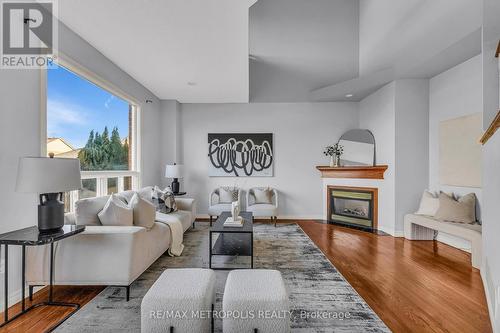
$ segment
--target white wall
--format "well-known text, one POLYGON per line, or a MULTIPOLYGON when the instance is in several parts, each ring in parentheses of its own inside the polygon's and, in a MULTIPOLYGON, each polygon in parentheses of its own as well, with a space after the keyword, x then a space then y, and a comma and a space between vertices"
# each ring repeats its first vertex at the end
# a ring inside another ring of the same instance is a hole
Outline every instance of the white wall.
MULTIPOLYGON (((36 195, 15 193, 15 186, 18 158, 25 156, 39 156, 41 152, 41 115, 41 75, 39 70, 2 70, 0 74, 0 141, 0 181, 3 189, 0 194, 0 210, 2 214, 1 233, 37 224, 37 200, 36 195)), ((62 52, 80 64, 141 102, 142 116, 140 120, 142 130, 141 144, 142 158, 143 162, 141 166, 143 183, 147 184, 158 183, 160 175, 160 164, 158 135, 160 128, 159 100, 147 90, 82 39, 61 24, 59 30, 59 47, 62 52), (150 104, 144 103, 145 99, 150 99, 154 102, 150 104)), ((11 299, 10 303, 18 300, 20 293, 20 249, 13 247, 9 253, 9 288, 11 299)), ((0 254, 2 258, 1 270, 3 271, 3 248, 0 254)))
POLYGON ((296 103, 292 104, 252 103, 250 104, 182 104, 182 134, 184 161, 187 176, 184 180, 184 190, 192 197, 196 198, 198 211, 202 214, 207 214, 208 195, 211 190, 219 186, 236 184, 245 189, 254 186, 274 186, 280 191, 280 217, 311 218, 322 219, 323 194, 320 174, 314 167, 318 165, 326 165, 330 162, 322 153, 323 147, 336 141, 347 130, 358 127, 357 103, 296 103), (247 177, 243 178, 227 177, 208 177, 207 144, 207 136, 208 132, 269 132, 273 133, 275 159, 274 164, 274 177, 247 177))
MULTIPOLYGON (((498 257, 500 250, 500 216, 499 212, 500 194, 500 132, 498 131, 483 147, 483 201, 482 209, 483 231, 483 265, 481 272, 486 292, 493 329, 499 332, 500 328, 500 261, 498 257), (497 310, 495 314, 494 310, 495 306, 497 310)), ((500 108, 499 97, 499 83, 500 79, 498 59, 493 58, 500 34, 500 3, 496 0, 484 0, 483 55, 483 66, 482 70, 483 82, 483 117, 484 129, 486 129, 500 108)))
POLYGON ((389 165, 382 182, 371 182, 379 188, 379 229, 395 236, 402 236, 404 231, 403 224, 404 215, 416 211, 422 191, 427 187, 428 177, 427 167, 428 155, 428 146, 427 142, 428 130, 428 80, 409 79, 394 81, 362 100, 359 104, 359 127, 369 129, 374 134, 376 142, 376 163, 389 165))
MULTIPOLYGON (((482 63, 481 54, 453 68, 430 79, 429 108, 429 189, 437 191, 453 192, 459 195, 464 195, 471 192, 475 193, 478 199, 479 207, 482 201, 482 189, 478 188, 449 186, 440 184, 439 177, 439 125, 441 121, 455 118, 480 112, 482 111, 482 63)), ((478 209, 478 214, 480 218, 480 209, 478 209)))
POLYGON ((483 123, 485 130, 497 114, 499 106, 500 84, 498 77, 499 69, 498 59, 494 57, 498 45, 500 32, 500 2, 497 0, 483 0, 483 22, 482 47, 483 75, 483 96, 484 108, 483 123))
MULTIPOLYGON (((1 70, 0 77, 0 133, 0 182, 2 186, 0 193, 0 208, 1 214, 0 233, 37 224, 37 196, 32 194, 15 193, 15 185, 17 174, 18 160, 20 156, 38 156, 40 152, 40 71, 34 70, 1 70)), ((19 300, 20 290, 20 248, 16 246, 10 246, 9 257, 9 292, 11 303, 19 300)), ((4 249, 3 246, 0 250, 0 277, 2 285, 0 289, 1 298, 3 301, 4 290, 3 286, 4 276, 4 249)), ((0 305, 3 312, 4 302, 2 301, 0 305)))
POLYGON ((395 136, 396 154, 395 199, 396 210, 395 215, 395 226, 396 234, 401 235, 404 231, 404 215, 417 211, 422 193, 427 188, 429 174, 428 170, 429 148, 428 142, 429 102, 429 79, 405 79, 396 81, 395 107, 396 121, 395 136))
POLYGON ((171 183, 171 179, 166 179, 164 176, 165 165, 174 163, 181 164, 182 162, 182 146, 181 133, 182 129, 181 124, 181 105, 178 101, 172 100, 162 100, 160 103, 161 108, 160 112, 161 138, 158 144, 160 148, 161 168, 162 174, 160 184, 164 187, 171 183))
POLYGON ((379 190, 379 213, 378 224, 380 229, 393 235, 395 234, 395 160, 396 156, 395 135, 395 124, 396 120, 395 111, 395 101, 396 83, 392 82, 364 99, 359 104, 359 127, 365 129, 371 130, 375 138, 376 146, 376 164, 380 165, 385 164, 389 166, 385 174, 385 178, 382 182, 377 182, 379 190))
POLYGON ((484 147, 483 152, 483 177, 484 181, 483 192, 483 227, 482 231, 483 239, 483 266, 481 269, 481 273, 487 296, 491 319, 495 328, 500 330, 500 301, 499 297, 500 279, 500 261, 498 257, 500 250, 500 216, 499 212, 500 194, 500 178, 499 174, 500 164, 500 133, 497 132, 488 142, 484 147), (495 318, 493 310, 495 302, 497 310, 495 318))

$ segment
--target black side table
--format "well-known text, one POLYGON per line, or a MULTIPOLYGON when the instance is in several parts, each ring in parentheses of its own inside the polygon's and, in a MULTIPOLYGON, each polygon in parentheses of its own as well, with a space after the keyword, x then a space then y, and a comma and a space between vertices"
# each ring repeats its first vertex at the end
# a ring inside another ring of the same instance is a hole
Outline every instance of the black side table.
POLYGON ((4 321, 0 326, 1 327, 11 322, 32 309, 42 306, 51 306, 72 307, 74 310, 49 330, 52 331, 79 309, 80 305, 76 303, 57 302, 53 301, 54 255, 54 243, 58 241, 72 236, 85 231, 85 226, 65 225, 61 230, 53 233, 40 233, 36 226, 26 228, 2 234, 0 234, 0 245, 4 244, 5 252, 5 287, 4 300, 5 304, 4 321), (26 281, 25 276, 26 250, 26 246, 33 246, 46 245, 50 243, 50 265, 49 294, 48 301, 34 304, 27 308, 25 305, 25 287, 26 281), (22 311, 9 319, 8 314, 8 245, 18 245, 22 247, 22 311))

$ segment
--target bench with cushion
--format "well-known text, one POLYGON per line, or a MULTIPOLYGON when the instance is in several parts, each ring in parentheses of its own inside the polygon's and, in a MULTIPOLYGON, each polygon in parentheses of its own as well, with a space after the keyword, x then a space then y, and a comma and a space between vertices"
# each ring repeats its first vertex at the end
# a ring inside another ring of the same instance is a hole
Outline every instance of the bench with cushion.
POLYGON ((438 231, 462 238, 471 242, 471 256, 472 266, 479 269, 481 265, 482 257, 482 233, 480 224, 471 224, 447 222, 440 221, 431 217, 427 216, 412 214, 407 214, 404 219, 404 234, 406 239, 413 240, 434 240, 438 231))

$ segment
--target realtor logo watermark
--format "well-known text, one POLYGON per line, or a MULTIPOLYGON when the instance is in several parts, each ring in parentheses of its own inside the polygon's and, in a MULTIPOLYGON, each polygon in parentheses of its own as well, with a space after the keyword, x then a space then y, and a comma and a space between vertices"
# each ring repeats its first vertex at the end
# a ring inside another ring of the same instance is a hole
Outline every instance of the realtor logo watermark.
POLYGON ((0 68, 5 69, 15 69, 46 68, 51 66, 56 56, 58 38, 57 31, 57 4, 56 0, 33 1, 26 1, 0 0, 1 35, 1 55, 0 68))

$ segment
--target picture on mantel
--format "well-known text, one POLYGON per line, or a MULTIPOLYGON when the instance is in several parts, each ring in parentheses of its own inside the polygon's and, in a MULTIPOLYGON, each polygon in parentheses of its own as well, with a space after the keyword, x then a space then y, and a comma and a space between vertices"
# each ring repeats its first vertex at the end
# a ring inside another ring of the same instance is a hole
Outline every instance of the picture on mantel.
POLYGON ((208 174, 212 177, 268 177, 273 176, 274 157, 273 146, 273 133, 208 133, 208 174))

